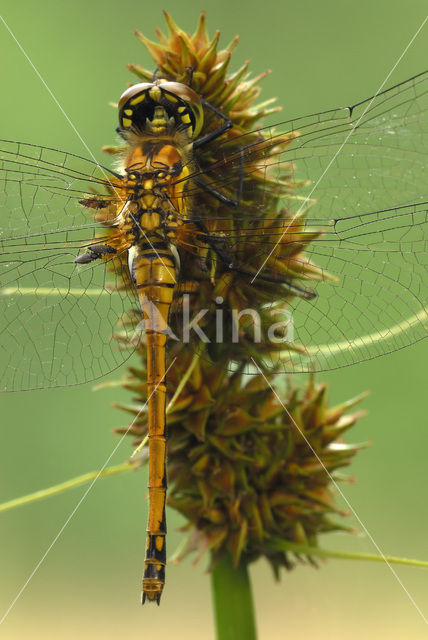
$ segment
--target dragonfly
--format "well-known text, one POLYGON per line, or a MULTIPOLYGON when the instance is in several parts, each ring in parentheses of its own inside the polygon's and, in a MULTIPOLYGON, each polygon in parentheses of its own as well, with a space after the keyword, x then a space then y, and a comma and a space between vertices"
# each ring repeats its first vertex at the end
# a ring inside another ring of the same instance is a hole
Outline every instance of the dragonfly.
MULTIPOLYGON (((183 320, 186 303, 193 312, 203 303, 214 314, 235 285, 251 300, 251 291, 278 299, 288 316, 280 340, 256 340, 250 354, 264 370, 273 374, 324 371, 346 366, 395 351, 427 337, 427 170, 428 72, 424 72, 352 106, 317 113, 240 133, 225 115, 186 84, 154 76, 153 81, 133 85, 119 98, 119 134, 124 144, 115 169, 65 151, 14 141, 0 140, 0 277, 2 369, 0 387, 3 391, 69 386, 96 380, 126 363, 144 339, 147 361, 149 480, 149 513, 142 599, 159 603, 165 580, 166 551, 165 540, 167 363, 206 342, 203 356, 224 367, 211 323, 207 322, 186 341, 180 331, 189 327, 189 317, 183 320)), ((240 363, 251 361, 245 345, 256 335, 254 317, 239 328, 238 337, 245 336, 240 363)), ((258 305, 262 313, 279 309, 267 303, 258 305)))

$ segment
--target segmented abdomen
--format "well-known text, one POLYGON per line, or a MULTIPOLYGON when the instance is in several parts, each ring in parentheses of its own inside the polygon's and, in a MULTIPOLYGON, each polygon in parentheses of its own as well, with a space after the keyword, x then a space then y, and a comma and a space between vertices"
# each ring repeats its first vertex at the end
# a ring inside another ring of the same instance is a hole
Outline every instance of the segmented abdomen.
POLYGON ((147 531, 147 545, 142 590, 142 603, 147 599, 159 603, 165 580, 166 550, 165 540, 166 532, 165 507, 167 483, 166 468, 166 381, 165 377, 167 328, 170 308, 173 297, 176 280, 176 270, 173 255, 166 243, 155 240, 135 245, 130 253, 130 271, 138 292, 140 302, 144 317, 145 331, 147 339, 147 385, 148 407, 149 469, 149 513, 147 531))

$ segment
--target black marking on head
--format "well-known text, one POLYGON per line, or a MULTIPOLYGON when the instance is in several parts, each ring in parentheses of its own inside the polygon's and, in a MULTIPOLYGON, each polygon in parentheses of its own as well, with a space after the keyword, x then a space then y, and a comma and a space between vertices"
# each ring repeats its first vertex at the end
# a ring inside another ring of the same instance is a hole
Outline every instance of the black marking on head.
MULTIPOLYGON (((159 109, 157 115, 155 111, 157 107, 161 107, 164 111, 165 128, 171 121, 179 129, 190 129, 191 138, 198 134, 202 126, 203 112, 199 97, 190 87, 174 82, 156 81, 152 83, 142 83, 129 88, 122 96, 119 103, 119 118, 121 135, 126 137, 126 132, 143 132, 154 119, 159 119, 159 109)), ((162 127, 161 121, 158 126, 161 131, 162 127)), ((156 124, 154 125, 154 134, 157 130, 156 124)))

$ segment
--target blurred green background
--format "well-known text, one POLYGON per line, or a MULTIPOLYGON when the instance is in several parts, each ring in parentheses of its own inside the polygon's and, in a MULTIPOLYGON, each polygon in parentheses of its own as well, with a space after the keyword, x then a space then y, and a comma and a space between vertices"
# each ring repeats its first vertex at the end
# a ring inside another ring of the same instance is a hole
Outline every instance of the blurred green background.
MULTIPOLYGON (((1 638, 165 638, 213 640, 214 635, 209 584, 203 559, 195 569, 189 561, 168 568, 166 588, 160 608, 139 606, 140 576, 143 564, 147 507, 145 474, 137 473, 98 481, 0 628, 1 638)), ((207 10, 209 31, 221 30, 224 45, 238 32, 242 38, 235 56, 235 67, 250 57, 255 74, 269 67, 274 71, 263 83, 263 97, 278 96, 285 118, 359 101, 375 92, 424 19, 426 2, 415 0, 408 4, 395 0, 349 2, 334 0, 277 3, 273 0, 243 2, 172 0, 164 6, 182 27, 193 32, 200 10, 207 10)), ((426 345, 418 345, 393 355, 323 376, 331 384, 331 401, 345 400, 368 388, 372 393, 363 406, 369 412, 348 438, 356 441, 372 440, 374 446, 360 453, 352 469, 359 482, 341 488, 383 553, 427 559, 427 494, 426 345)), ((100 147, 115 140, 116 113, 107 103, 117 100, 130 78, 124 63, 136 62, 152 68, 148 55, 131 33, 137 27, 150 37, 164 21, 159 6, 148 2, 125 3, 75 0, 70 3, 3 0, 3 17, 92 152, 101 159, 100 147)), ((402 586, 386 566, 332 560, 319 570, 300 566, 276 585, 265 563, 255 564, 252 571, 260 639, 330 640, 367 638, 416 639, 427 637, 427 628, 405 589, 428 617, 428 574, 420 569, 396 567, 402 586)), ((117 440, 108 430, 126 423, 127 417, 108 406, 112 400, 129 400, 129 396, 116 388, 95 392, 90 385, 66 390, 5 395, 1 396, 1 500, 9 499, 101 467, 117 440)), ((3 138, 23 140, 86 154, 84 147, 5 28, 0 24, 2 96, 0 134, 3 138)), ((83 488, 0 516, 0 617, 17 594, 84 492, 83 488)), ((428 34, 427 26, 410 47, 388 85, 426 69, 428 34)), ((325 538, 324 545, 335 549, 376 552, 367 535, 336 535, 325 538)), ((168 545, 170 552, 180 543, 180 517, 168 512, 168 545)), ((123 461, 130 452, 130 441, 125 441, 111 462, 123 461)), ((352 515, 347 522, 359 528, 352 515)))

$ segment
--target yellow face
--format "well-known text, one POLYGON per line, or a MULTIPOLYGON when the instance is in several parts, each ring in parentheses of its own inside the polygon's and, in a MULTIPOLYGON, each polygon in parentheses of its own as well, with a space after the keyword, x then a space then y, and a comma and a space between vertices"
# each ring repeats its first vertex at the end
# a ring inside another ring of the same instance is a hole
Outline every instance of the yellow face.
POLYGON ((203 110, 199 96, 188 86, 184 84, 162 80, 158 80, 152 83, 140 83, 133 86, 123 93, 119 102, 119 121, 121 129, 125 132, 130 130, 143 132, 147 121, 152 121, 154 116, 155 108, 161 106, 166 112, 169 118, 173 117, 177 127, 184 126, 188 128, 191 138, 197 138, 203 126, 203 110))

